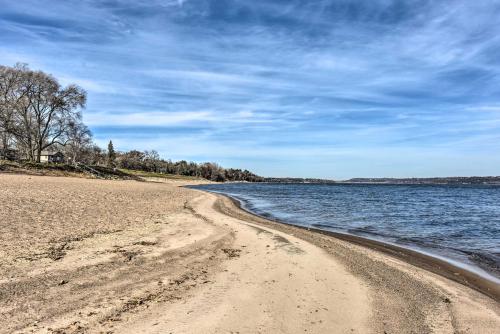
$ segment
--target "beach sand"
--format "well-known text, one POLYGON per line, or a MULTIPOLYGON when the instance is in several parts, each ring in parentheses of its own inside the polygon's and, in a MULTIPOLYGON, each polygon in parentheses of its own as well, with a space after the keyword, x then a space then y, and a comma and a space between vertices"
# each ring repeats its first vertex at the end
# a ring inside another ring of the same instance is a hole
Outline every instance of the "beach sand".
POLYGON ((469 285, 470 275, 456 271, 463 284, 444 277, 455 271, 452 267, 440 272, 439 263, 424 271, 411 254, 385 251, 379 247, 266 220, 241 210, 233 201, 225 197, 180 187, 186 183, 170 181, 164 183, 97 180, 73 178, 0 174, 0 333, 337 333, 497 333, 500 326, 500 305, 495 293, 496 286, 488 286, 479 281, 469 285))

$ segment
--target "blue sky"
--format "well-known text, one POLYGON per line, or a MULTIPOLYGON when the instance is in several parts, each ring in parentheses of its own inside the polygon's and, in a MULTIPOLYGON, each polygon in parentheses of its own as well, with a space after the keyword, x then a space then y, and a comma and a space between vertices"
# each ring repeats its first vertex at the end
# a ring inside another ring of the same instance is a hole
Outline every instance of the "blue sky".
POLYGON ((343 179, 350 177, 480 175, 500 175, 500 1, 334 0, 329 1, 213 0, 82 0, 20 1, 0 0, 0 64, 11 65, 19 61, 53 74, 64 83, 77 83, 88 91, 88 105, 83 116, 101 147, 111 138, 118 149, 155 149, 165 158, 220 162, 223 166, 246 168, 264 176, 293 176, 343 179))

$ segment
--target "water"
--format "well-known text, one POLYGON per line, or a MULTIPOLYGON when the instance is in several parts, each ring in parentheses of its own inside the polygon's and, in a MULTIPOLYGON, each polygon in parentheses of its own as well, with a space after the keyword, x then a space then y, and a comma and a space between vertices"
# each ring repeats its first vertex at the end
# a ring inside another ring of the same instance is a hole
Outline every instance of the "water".
POLYGON ((459 263, 487 276, 491 275, 497 282, 500 277, 500 186, 440 185, 416 185, 304 184, 229 183, 198 186, 196 188, 223 193, 240 200, 245 208, 257 214, 292 224, 351 234, 387 242, 414 249, 459 263))

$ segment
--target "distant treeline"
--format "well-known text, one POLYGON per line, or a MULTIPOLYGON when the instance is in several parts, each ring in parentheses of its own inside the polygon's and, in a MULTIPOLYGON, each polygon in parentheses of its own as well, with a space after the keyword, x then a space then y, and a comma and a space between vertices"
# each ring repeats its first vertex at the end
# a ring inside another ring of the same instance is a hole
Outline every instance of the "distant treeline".
POLYGON ((41 71, 34 71, 24 64, 18 64, 12 67, 0 66, 0 159, 19 160, 33 162, 41 162, 42 151, 63 152, 66 162, 75 165, 80 164, 124 168, 157 173, 165 173, 199 177, 215 181, 259 181, 263 179, 247 170, 223 168, 215 163, 198 163, 182 161, 174 162, 160 158, 156 151, 132 151, 120 153, 115 151, 111 140, 106 151, 93 142, 92 133, 82 121, 82 111, 85 107, 87 96, 86 91, 76 85, 62 87, 56 78, 41 71))
POLYGON ((467 184, 478 185, 482 184, 489 185, 496 185, 500 184, 500 176, 490 176, 482 177, 474 176, 472 177, 443 177, 421 178, 353 178, 348 180, 336 181, 327 179, 307 178, 292 178, 288 177, 282 178, 273 178, 271 177, 261 178, 259 182, 276 183, 303 183, 326 184, 331 184, 335 183, 340 184, 417 184, 443 184, 454 185, 467 184))
POLYGON ((340 182, 345 183, 386 184, 451 184, 449 185, 458 184, 500 184, 500 176, 489 176, 483 177, 474 176, 470 177, 443 177, 421 178, 355 178, 340 182))
POLYGON ((264 177, 266 178, 262 178, 260 182, 275 183, 309 183, 322 184, 326 184, 335 183, 335 181, 326 179, 310 178, 297 178, 285 177, 281 178, 271 177, 264 177))

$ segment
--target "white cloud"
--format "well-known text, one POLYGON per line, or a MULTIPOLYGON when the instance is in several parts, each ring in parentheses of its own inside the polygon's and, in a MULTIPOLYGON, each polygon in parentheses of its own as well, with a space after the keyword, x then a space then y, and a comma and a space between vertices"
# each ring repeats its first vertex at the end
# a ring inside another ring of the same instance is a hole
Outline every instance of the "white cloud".
POLYGON ((90 126, 122 126, 145 127, 155 126, 159 127, 164 126, 176 126, 198 122, 212 121, 216 118, 213 113, 208 111, 186 112, 162 112, 158 111, 156 112, 126 113, 106 113, 102 112, 94 113, 86 113, 84 119, 90 126))

